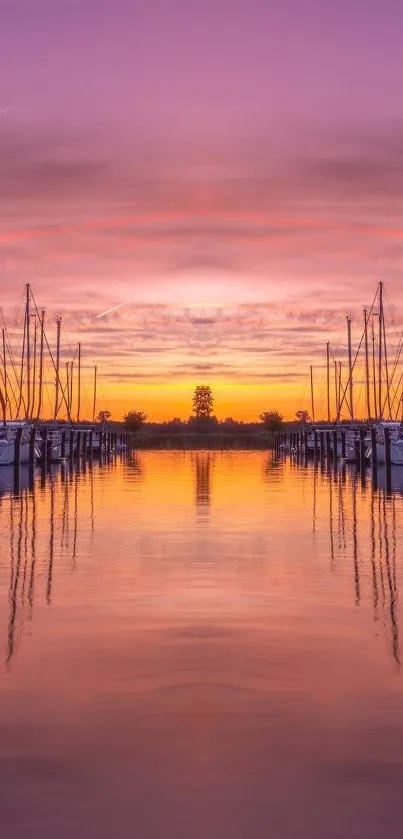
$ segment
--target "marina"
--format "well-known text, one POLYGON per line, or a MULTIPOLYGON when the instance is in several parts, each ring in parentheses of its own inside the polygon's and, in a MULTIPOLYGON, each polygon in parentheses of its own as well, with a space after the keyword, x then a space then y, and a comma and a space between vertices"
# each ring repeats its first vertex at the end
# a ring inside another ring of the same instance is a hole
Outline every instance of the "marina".
POLYGON ((106 839, 134 821, 144 837, 154 836, 163 818, 169 839, 233 836, 242 839, 259 812, 259 835, 269 835, 273 823, 281 826, 281 836, 335 839, 359 829, 369 839, 378 839, 392 809, 399 806, 402 703, 401 639, 403 570, 400 537, 403 524, 403 479, 386 493, 381 469, 376 492, 351 464, 341 464, 336 473, 309 459, 305 465, 271 452, 126 452, 111 459, 54 464, 29 487, 24 466, 19 494, 3 485, 0 496, 0 603, 1 625, 0 708, 2 751, 0 766, 2 819, 5 826, 12 820, 11 836, 26 838, 34 830, 45 839, 78 833, 91 839, 106 839))

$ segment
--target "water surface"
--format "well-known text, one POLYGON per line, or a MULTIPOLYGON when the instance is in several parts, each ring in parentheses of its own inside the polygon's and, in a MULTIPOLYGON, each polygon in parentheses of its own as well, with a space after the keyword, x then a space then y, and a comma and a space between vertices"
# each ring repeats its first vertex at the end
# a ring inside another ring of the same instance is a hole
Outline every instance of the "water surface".
POLYGON ((137 836, 143 839, 240 839, 246 837, 293 839, 392 839, 403 836, 403 690, 400 643, 402 573, 403 475, 394 474, 395 493, 376 492, 352 471, 330 473, 284 461, 277 463, 265 452, 146 452, 83 470, 60 467, 30 488, 22 475, 20 494, 11 494, 3 474, 0 501, 0 605, 2 653, 0 668, 0 829, 8 839, 82 839, 137 836))

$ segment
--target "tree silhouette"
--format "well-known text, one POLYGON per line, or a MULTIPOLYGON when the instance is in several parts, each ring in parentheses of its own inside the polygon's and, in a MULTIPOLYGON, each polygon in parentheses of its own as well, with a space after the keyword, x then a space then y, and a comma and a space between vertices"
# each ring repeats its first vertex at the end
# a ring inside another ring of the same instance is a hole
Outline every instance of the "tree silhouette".
POLYGON ((311 421, 311 418, 308 411, 302 409, 297 411, 295 416, 301 424, 305 424, 311 421))
POLYGON ((129 411, 124 417, 124 422, 126 426, 130 431, 134 432, 138 430, 145 423, 147 419, 147 415, 142 411, 129 411))
POLYGON ((100 410, 96 418, 96 422, 103 423, 108 422, 111 418, 111 412, 107 410, 100 410))
POLYGON ((284 417, 279 412, 274 410, 263 412, 260 415, 260 419, 263 424, 268 431, 279 431, 283 427, 284 417))
POLYGON ((195 389, 192 401, 194 414, 199 419, 209 419, 213 410, 214 396, 213 398, 211 387, 207 385, 198 385, 195 389))

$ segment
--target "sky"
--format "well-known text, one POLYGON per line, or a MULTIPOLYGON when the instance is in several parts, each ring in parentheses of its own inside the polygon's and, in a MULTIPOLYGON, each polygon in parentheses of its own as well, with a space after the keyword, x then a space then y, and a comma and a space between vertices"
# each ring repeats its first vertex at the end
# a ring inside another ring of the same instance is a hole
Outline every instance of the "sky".
POLYGON ((279 2, 244 0, 185 0, 0 0, 0 300, 7 323, 16 323, 25 283, 31 282, 38 305, 45 308, 52 342, 55 318, 61 315, 65 357, 79 339, 82 343, 89 404, 93 364, 99 369, 99 407, 109 408, 117 419, 128 409, 144 409, 151 420, 189 415, 194 385, 207 382, 214 388, 217 415, 251 419, 274 407, 291 419, 298 408, 309 406, 309 365, 314 364, 318 400, 322 399, 326 340, 338 358, 345 359, 346 315, 352 315, 355 347, 361 334, 363 306, 371 304, 377 282, 384 279, 391 330, 399 331, 403 313, 402 253, 403 155, 402 53, 403 5, 395 0, 283 0, 279 2), (101 317, 97 316, 127 300, 127 304, 101 317))

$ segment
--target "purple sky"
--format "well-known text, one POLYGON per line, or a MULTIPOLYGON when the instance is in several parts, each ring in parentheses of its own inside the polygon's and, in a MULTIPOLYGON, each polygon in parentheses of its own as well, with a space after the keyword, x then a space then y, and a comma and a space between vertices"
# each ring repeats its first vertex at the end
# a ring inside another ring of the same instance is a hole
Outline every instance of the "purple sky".
POLYGON ((295 357, 300 359, 302 377, 312 356, 322 354, 324 341, 340 335, 346 310, 358 313, 370 301, 378 278, 384 277, 391 300, 403 309, 402 256, 403 135, 402 60, 403 5, 399 2, 318 2, 224 2, 95 0, 0 0, 0 284, 4 306, 10 306, 30 279, 42 304, 66 315, 72 336, 78 329, 89 353, 127 386, 132 373, 155 385, 160 376, 194 381, 203 370, 214 379, 264 382, 268 370, 295 374, 295 357), (138 303, 96 322, 95 314, 130 297, 138 303), (124 353, 110 365, 120 330, 124 353), (209 311, 210 333, 194 314, 209 311))

